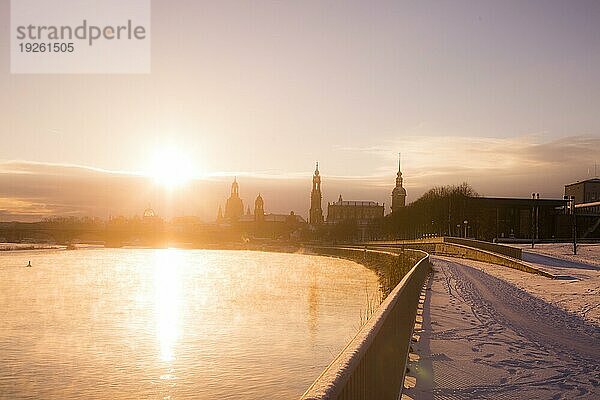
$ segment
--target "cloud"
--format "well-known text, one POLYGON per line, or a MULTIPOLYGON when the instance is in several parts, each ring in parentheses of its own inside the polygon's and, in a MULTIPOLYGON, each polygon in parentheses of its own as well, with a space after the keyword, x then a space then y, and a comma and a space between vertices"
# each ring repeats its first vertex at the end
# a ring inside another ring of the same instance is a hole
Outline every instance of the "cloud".
POLYGON ((40 203, 36 203, 28 201, 11 198, 0 198, 0 216, 3 215, 26 216, 24 217, 35 216, 42 217, 46 215, 51 212, 55 213, 59 210, 53 210, 46 204, 40 203))
MULTIPOLYGON (((336 149, 340 154, 336 158, 346 158, 362 166, 360 174, 332 174, 325 167, 321 168, 324 208, 340 194, 346 199, 379 201, 388 204, 395 177, 397 161, 393 149, 403 149, 403 172, 409 200, 414 200, 431 187, 468 181, 480 194, 491 196, 508 196, 529 197, 531 192, 539 192, 544 197, 561 198, 564 184, 587 178, 600 152, 600 138, 593 136, 575 136, 546 140, 540 135, 532 134, 508 138, 421 136, 408 136, 376 146, 358 147, 344 146, 336 149)), ((138 174, 110 171, 80 166, 13 161, 0 162, 0 220, 35 220, 52 215, 87 215, 105 218, 111 215, 140 215, 146 207, 151 206, 161 215, 168 217, 179 215, 197 215, 208 221, 214 219, 219 205, 223 206, 229 193, 232 174, 214 173, 171 192, 153 183, 150 178, 138 174)), ((308 214, 312 169, 303 173, 251 173, 240 171, 237 175, 244 204, 252 209, 255 197, 260 192, 265 199, 267 212, 286 213, 292 210, 301 215, 308 214)))
POLYGON ((396 162, 394 149, 401 150, 405 185, 409 190, 409 197, 413 199, 431 186, 458 183, 465 181, 470 182, 479 192, 494 196, 527 196, 533 191, 544 193, 549 197, 561 197, 564 184, 589 177, 588 171, 597 162, 600 151, 600 137, 584 135, 547 139, 539 133, 506 138, 420 135, 416 136, 404 136, 377 146, 354 147, 350 146, 340 146, 337 150, 352 154, 368 154, 379 158, 383 161, 375 168, 378 172, 387 171, 374 180, 382 184, 389 181, 392 175, 388 168, 396 162))
MULTIPOLYGON (((167 218, 178 215, 197 215, 208 221, 214 220, 219 205, 224 206, 234 176, 215 173, 205 179, 196 179, 185 186, 172 192, 155 184, 150 178, 140 175, 120 173, 70 165, 18 162, 12 161, 0 163, 0 216, 1 220, 38 220, 46 216, 59 215, 81 215, 107 217, 113 215, 139 216, 146 207, 153 207, 158 214, 167 218)), ((288 213, 292 210, 301 215, 306 215, 308 211, 311 185, 312 170, 303 174, 277 175, 239 173, 240 192, 246 207, 253 209, 256 196, 261 193, 265 201, 266 212, 288 213)), ((324 188, 324 203, 335 200, 341 192, 345 198, 387 200, 392 183, 387 181, 387 187, 382 185, 378 178, 368 177, 337 177, 327 176, 324 188)))

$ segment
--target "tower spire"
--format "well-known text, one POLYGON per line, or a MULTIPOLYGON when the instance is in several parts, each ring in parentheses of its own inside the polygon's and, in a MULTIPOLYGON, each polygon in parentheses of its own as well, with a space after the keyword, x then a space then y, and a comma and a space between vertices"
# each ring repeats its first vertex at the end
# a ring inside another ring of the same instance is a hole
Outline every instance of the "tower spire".
POLYGON ((403 182, 401 168, 401 154, 399 151, 398 156, 398 169, 396 181, 396 187, 402 187, 403 182))
POLYGON ((311 206, 309 212, 309 223, 315 225, 323 223, 323 213, 321 205, 322 198, 321 189, 321 178, 319 174, 318 165, 318 160, 316 163, 316 167, 312 181, 311 200, 311 206))
POLYGON ((399 159, 398 164, 398 170, 400 173, 401 169, 401 152, 399 152, 398 155, 399 159))
POLYGON ((401 208, 405 206, 406 196, 406 191, 403 187, 403 181, 401 169, 401 154, 399 151, 398 156, 398 170, 396 180, 396 185, 392 192, 392 212, 398 211, 401 208))

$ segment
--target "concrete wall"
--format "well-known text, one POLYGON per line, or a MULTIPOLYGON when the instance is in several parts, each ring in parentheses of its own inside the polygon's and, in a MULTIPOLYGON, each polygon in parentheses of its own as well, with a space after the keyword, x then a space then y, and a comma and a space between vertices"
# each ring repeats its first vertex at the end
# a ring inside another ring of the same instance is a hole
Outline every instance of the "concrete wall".
POLYGON ((522 259, 522 249, 510 246, 487 242, 477 240, 454 237, 434 237, 436 238, 431 238, 412 240, 384 241, 374 241, 366 243, 369 245, 401 245, 420 244, 443 243, 453 243, 488 251, 499 254, 518 259, 522 259))
MULTIPOLYGON (((429 257, 426 253, 405 249, 403 253, 405 257, 409 255, 420 259, 402 278, 371 317, 347 346, 333 361, 306 392, 301 398, 305 400, 328 399, 367 399, 396 400, 402 390, 408 352, 416 315, 417 304, 420 292, 430 268, 429 257)), ((345 248, 314 248, 315 253, 346 258, 359 262, 382 264, 380 268, 397 267, 402 268, 402 255, 394 254, 390 252, 345 248)))
POLYGON ((522 249, 510 246, 475 240, 471 239, 467 239, 454 237, 444 237, 444 243, 453 243, 484 250, 504 255, 509 257, 514 258, 521 260, 522 258, 522 249))
POLYGON ((520 260, 508 257, 488 251, 459 244, 449 243, 441 243, 423 243, 401 244, 389 244, 379 245, 376 249, 389 249, 387 250, 397 249, 401 251, 406 248, 418 249, 432 254, 453 257, 462 258, 500 265, 530 273, 544 276, 553 279, 557 278, 555 276, 532 266, 520 260))

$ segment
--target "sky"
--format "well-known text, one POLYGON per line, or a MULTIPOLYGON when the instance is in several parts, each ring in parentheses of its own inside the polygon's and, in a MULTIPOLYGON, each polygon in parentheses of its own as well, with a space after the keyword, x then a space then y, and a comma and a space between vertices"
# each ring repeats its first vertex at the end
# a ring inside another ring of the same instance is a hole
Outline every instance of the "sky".
POLYGON ((307 214, 312 171, 318 159, 323 180, 324 205, 342 194, 344 199, 373 200, 389 204, 397 167, 397 153, 402 152, 402 167, 409 203, 433 186, 469 182, 480 195, 529 197, 533 191, 550 198, 562 197, 565 184, 594 176, 594 165, 600 162, 600 3, 596 1, 347 1, 152 1, 151 74, 16 75, 10 73, 9 0, 0 0, 0 220, 34 220, 51 215, 135 215, 150 205, 160 215, 197 215, 209 221, 225 202, 231 180, 237 175, 243 200, 249 205, 260 191, 264 196, 266 212, 307 214), (166 149, 184 163, 189 182, 170 189, 153 180, 157 154, 166 149))

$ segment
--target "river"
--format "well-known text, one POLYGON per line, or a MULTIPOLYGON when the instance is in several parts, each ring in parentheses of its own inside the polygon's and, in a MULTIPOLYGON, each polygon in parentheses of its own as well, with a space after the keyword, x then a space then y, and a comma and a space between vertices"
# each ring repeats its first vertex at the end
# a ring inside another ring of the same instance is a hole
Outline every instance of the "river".
POLYGON ((278 399, 299 397, 357 331, 368 307, 379 295, 377 274, 360 265, 346 260, 298 254, 239 251, 156 249, 82 249, 84 250, 0 251, 0 398, 65 399, 147 398, 158 399, 278 399), (34 267, 25 268, 29 260, 34 267))

